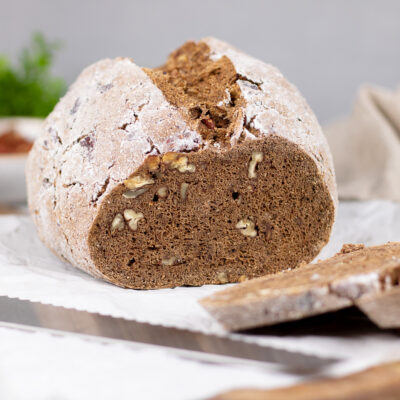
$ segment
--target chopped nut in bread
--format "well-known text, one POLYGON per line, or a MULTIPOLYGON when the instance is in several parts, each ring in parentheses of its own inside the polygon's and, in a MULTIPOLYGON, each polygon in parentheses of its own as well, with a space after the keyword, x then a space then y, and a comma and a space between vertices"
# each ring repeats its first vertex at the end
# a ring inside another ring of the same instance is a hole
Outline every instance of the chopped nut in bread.
POLYGON ((175 264, 177 262, 177 258, 173 256, 168 258, 162 259, 162 265, 167 266, 171 266, 175 264))
POLYGON ((179 154, 173 153, 166 153, 163 158, 163 162, 169 165, 170 169, 176 169, 180 172, 182 173, 187 172, 191 172, 191 173, 195 172, 196 169, 194 164, 188 164, 188 157, 186 156, 180 156, 179 154))
POLYGON ((140 188, 144 186, 154 184, 154 180, 150 177, 138 175, 133 177, 129 178, 124 181, 124 184, 127 188, 132 190, 140 188))
POLYGON ((129 190, 124 193, 123 192, 123 197, 131 199, 132 198, 134 199, 138 197, 148 191, 148 188, 146 187, 142 187, 142 188, 131 190, 129 190))
POLYGON ((250 219, 242 219, 236 224, 236 228, 240 230, 240 231, 244 236, 253 237, 257 236, 257 231, 255 227, 255 222, 250 219))
POLYGON ((127 222, 130 229, 135 231, 136 229, 137 231, 138 223, 139 221, 144 218, 144 217, 143 213, 139 212, 138 213, 131 209, 128 209, 124 211, 124 217, 127 222))
POLYGON ((160 156, 156 156, 152 155, 153 156, 150 156, 146 159, 146 163, 149 170, 149 171, 153 172, 160 168, 160 156))
POLYGON ((160 187, 157 191, 157 195, 162 198, 166 198, 168 194, 168 188, 166 187, 160 187))
POLYGON ((226 272, 220 272, 217 274, 217 278, 219 282, 223 284, 229 282, 228 277, 226 272))
POLYGON ((261 162, 263 159, 263 153, 259 151, 254 151, 252 154, 251 160, 249 164, 248 173, 248 177, 252 179, 252 178, 256 178, 257 174, 256 175, 256 170, 257 164, 261 162))
POLYGON ((124 219, 122 215, 123 214, 118 213, 114 218, 111 225, 111 233, 113 234, 116 230, 121 231, 124 229, 125 225, 124 219))
POLYGON ((181 184, 180 191, 180 195, 182 200, 185 201, 187 196, 187 192, 189 185, 188 183, 184 182, 182 183, 181 184))

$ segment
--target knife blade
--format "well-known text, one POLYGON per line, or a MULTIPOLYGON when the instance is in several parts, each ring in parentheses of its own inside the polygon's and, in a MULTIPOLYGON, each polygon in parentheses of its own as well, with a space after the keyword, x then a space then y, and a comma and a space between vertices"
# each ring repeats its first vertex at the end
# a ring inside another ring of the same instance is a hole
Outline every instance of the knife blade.
POLYGON ((152 325, 110 316, 94 313, 12 298, 0 295, 0 323, 17 327, 29 326, 35 328, 43 328, 47 330, 94 336, 108 339, 128 341, 138 346, 166 347, 180 356, 204 362, 217 363, 235 363, 257 365, 267 362, 281 364, 298 373, 311 373, 338 360, 331 358, 323 358, 298 352, 284 350, 211 335, 196 333, 180 329, 152 325))

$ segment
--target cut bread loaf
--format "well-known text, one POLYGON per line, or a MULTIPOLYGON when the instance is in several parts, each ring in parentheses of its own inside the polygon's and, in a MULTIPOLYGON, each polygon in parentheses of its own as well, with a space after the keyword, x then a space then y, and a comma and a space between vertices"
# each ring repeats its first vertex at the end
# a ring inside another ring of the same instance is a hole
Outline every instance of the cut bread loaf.
POLYGON ((328 240, 334 219, 337 197, 331 155, 316 118, 297 89, 287 82, 278 70, 238 51, 227 44, 209 37, 197 43, 189 42, 171 54, 164 66, 154 69, 142 69, 126 58, 101 61, 85 69, 47 119, 30 155, 27 168, 29 206, 41 238, 56 254, 91 274, 123 287, 136 288, 154 288, 234 282, 297 266, 314 258, 328 240))
MULTIPOLYGON (((293 270, 252 280, 216 293, 199 301, 227 330, 238 330, 270 325, 303 318, 356 305, 369 316, 377 324, 384 327, 400 326, 400 320, 394 321, 393 316, 378 316, 385 309, 394 308, 393 297, 400 298, 398 290, 400 274, 400 243, 393 243, 366 248, 362 245, 344 245, 340 253, 331 258, 293 270)), ((395 315, 399 317, 400 313, 396 311, 395 315)))

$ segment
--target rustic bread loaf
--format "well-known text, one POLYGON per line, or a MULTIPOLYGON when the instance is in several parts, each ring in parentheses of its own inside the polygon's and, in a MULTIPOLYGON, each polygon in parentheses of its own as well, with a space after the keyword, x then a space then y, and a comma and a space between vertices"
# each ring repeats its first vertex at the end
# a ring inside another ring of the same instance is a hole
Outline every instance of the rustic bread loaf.
POLYGON ((354 305, 358 307, 368 315, 372 321, 383 327, 398 327, 400 313, 393 302, 394 298, 399 300, 400 256, 400 243, 394 242, 383 245, 365 248, 361 245, 344 245, 340 253, 328 259, 304 266, 295 270, 283 271, 281 273, 252 280, 216 293, 201 300, 201 304, 228 330, 237 330, 265 326, 298 319, 344 308, 354 305), (387 311, 396 308, 395 315, 380 316, 385 306, 387 311))
POLYGON ((154 288, 234 282, 297 266, 300 262, 312 260, 328 240, 334 219, 337 198, 331 155, 316 118, 295 87, 288 83, 277 69, 248 56, 212 37, 196 43, 190 41, 171 54, 164 66, 154 69, 142 69, 126 58, 101 61, 85 69, 49 116, 29 158, 27 176, 30 209, 41 239, 58 255, 91 274, 123 287, 138 288, 154 288))

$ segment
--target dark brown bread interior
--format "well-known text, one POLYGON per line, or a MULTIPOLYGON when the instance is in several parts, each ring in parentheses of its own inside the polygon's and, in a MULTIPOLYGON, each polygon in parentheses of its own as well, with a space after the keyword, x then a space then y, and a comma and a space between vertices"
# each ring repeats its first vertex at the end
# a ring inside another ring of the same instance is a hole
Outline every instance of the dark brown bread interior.
POLYGON ((334 217, 334 211, 331 196, 313 160, 295 144, 275 135, 265 136, 231 146, 227 138, 234 126, 239 108, 244 102, 236 81, 238 77, 233 66, 225 56, 213 63, 209 58, 209 50, 205 44, 197 45, 189 43, 173 53, 163 67, 146 71, 168 100, 179 108, 189 124, 209 140, 221 143, 220 149, 212 146, 196 151, 173 156, 187 158, 186 163, 195 167, 195 171, 181 172, 164 161, 166 156, 150 156, 138 170, 132 171, 132 175, 149 177, 153 181, 139 197, 124 198, 127 188, 122 184, 115 188, 103 202, 89 235, 90 252, 96 266, 113 282, 122 286, 141 289, 234 282, 298 266, 299 262, 312 260, 328 240, 334 217), (110 231, 114 218, 128 209, 143 214, 134 231, 125 224, 121 230, 110 231), (263 161, 256 164, 255 177, 249 179, 249 164, 255 151, 263 153, 263 161), (255 234, 251 236, 243 234, 243 228, 236 227, 241 221, 250 224, 255 234), (231 101, 220 105, 228 90, 231 101), (167 195, 163 197, 159 195, 159 188, 166 188, 167 195))
POLYGON ((240 93, 240 88, 236 82, 239 78, 230 60, 225 56, 215 62, 210 59, 208 46, 204 43, 188 42, 170 55, 165 65, 153 70, 145 69, 145 71, 164 94, 168 101, 181 109, 184 116, 191 126, 205 138, 210 141, 226 142, 230 137, 238 115, 237 110, 245 104, 240 93), (223 99, 227 98, 229 92, 229 101, 225 103, 223 99))

